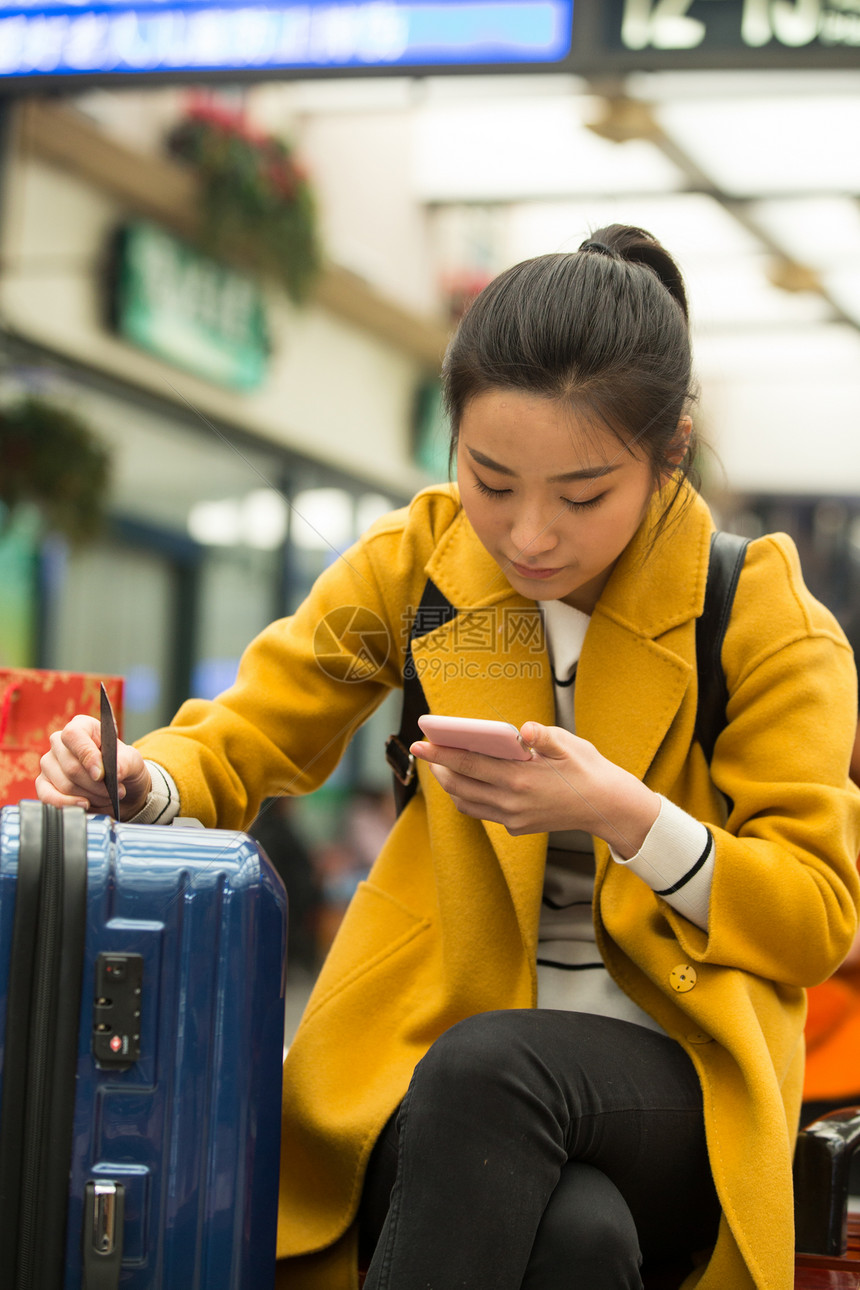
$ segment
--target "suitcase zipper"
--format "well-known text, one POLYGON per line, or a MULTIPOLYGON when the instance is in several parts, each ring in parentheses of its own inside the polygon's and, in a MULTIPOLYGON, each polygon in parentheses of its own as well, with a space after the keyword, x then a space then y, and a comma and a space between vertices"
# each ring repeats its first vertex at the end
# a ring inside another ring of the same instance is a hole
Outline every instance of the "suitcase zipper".
POLYGON ((64 1278, 67 1216, 71 1167, 87 899, 87 820, 81 808, 54 808, 29 799, 18 804, 19 836, 10 835, 9 846, 18 848, 13 927, 6 1005, 5 1055, 0 1113, 0 1265, 11 1290, 60 1290, 64 1278))
POLYGON ((57 1002, 57 988, 61 951, 63 879, 62 819, 59 811, 45 810, 44 815, 43 862, 36 943, 35 972, 33 984, 29 1058, 30 1084, 26 1101, 24 1129, 24 1157, 22 1163, 18 1260, 16 1290, 35 1290, 34 1269, 37 1245, 40 1239, 40 1184, 44 1163, 50 1151, 48 1136, 51 1109, 50 1088, 57 1002))

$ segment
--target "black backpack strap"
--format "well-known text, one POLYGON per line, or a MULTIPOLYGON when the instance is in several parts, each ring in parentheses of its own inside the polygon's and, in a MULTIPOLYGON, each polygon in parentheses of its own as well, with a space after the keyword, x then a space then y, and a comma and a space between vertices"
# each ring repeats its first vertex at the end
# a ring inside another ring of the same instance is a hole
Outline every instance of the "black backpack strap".
POLYGON ((427 710, 426 701, 420 679, 417 674, 412 654, 412 641, 444 624, 456 616, 457 610, 432 581, 428 578, 413 622, 404 662, 403 677, 403 703, 399 731, 386 741, 386 758, 394 773, 394 795, 398 815, 403 810, 417 789, 416 771, 413 757, 409 752, 409 746, 422 735, 417 723, 419 715, 427 710))
POLYGON ((725 725, 728 694, 721 658, 721 650, 749 540, 734 534, 717 531, 712 534, 704 609, 696 624, 696 650, 698 681, 698 701, 695 735, 710 763, 717 737, 725 725))

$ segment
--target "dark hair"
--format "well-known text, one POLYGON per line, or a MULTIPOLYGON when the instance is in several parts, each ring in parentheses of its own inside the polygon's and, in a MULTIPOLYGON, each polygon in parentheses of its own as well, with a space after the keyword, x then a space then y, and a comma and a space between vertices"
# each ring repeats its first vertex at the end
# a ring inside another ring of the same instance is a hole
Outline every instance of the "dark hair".
POLYGON ((686 295, 682 277, 673 259, 652 235, 636 227, 614 224, 595 231, 576 252, 544 255, 515 265, 495 278, 471 304, 450 344, 443 365, 443 393, 451 428, 451 460, 453 464, 463 410, 476 395, 497 388, 517 389, 567 402, 581 417, 607 426, 630 451, 637 446, 649 460, 655 487, 664 482, 668 471, 677 470, 677 486, 667 509, 674 503, 691 469, 698 441, 692 436, 681 461, 669 460, 679 421, 694 398, 686 295))

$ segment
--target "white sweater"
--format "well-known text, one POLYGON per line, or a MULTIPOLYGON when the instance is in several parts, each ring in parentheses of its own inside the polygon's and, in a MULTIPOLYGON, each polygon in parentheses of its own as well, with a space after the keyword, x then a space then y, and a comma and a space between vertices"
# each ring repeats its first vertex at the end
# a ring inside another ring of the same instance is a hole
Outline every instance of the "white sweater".
MULTIPOLYGON (((659 1030, 659 1026, 630 1000, 608 975, 596 946, 592 913, 594 859, 591 835, 567 831, 550 834, 539 928, 538 959, 538 1006, 594 1013, 616 1017, 659 1030)), ((662 797, 660 813, 637 854, 625 861, 611 850, 613 861, 627 866, 693 923, 706 930, 713 865, 713 841, 707 827, 662 797)), ((557 724, 575 733, 573 698, 576 668, 590 617, 558 600, 541 604, 554 681, 557 724)))

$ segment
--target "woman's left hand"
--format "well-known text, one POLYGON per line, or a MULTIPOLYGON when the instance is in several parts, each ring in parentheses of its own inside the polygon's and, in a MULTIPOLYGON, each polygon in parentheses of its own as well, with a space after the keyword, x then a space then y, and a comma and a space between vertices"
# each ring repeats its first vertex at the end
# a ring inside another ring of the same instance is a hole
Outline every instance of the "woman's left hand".
POLYGON ((411 746, 416 757, 428 763, 434 776, 462 814, 502 824, 513 835, 578 828, 606 839, 623 859, 636 854, 660 811, 660 798, 633 775, 606 759, 593 745, 563 729, 527 722, 520 729, 521 738, 534 753, 529 761, 506 760, 420 741, 411 746))

